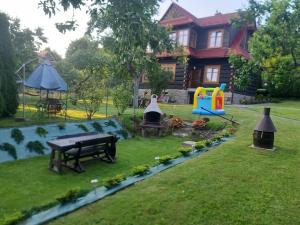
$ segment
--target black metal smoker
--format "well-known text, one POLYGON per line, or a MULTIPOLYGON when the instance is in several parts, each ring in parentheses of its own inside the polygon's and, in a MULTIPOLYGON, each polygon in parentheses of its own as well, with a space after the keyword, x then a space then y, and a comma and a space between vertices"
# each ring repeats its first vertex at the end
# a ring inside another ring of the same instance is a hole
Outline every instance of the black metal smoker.
POLYGON ((274 132, 276 132, 276 129, 271 119, 270 114, 270 108, 264 108, 264 116, 260 122, 256 127, 254 130, 253 135, 253 147, 263 148, 265 149, 269 149, 273 150, 274 142, 274 132))

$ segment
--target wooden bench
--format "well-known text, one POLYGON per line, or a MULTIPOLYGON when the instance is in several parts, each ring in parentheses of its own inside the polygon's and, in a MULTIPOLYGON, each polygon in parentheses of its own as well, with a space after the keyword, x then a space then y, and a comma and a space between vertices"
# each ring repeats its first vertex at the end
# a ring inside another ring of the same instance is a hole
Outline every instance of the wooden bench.
POLYGON ((49 141, 48 144, 52 149, 52 151, 49 168, 57 172, 61 172, 61 166, 67 167, 77 172, 85 172, 80 162, 81 159, 86 158, 97 159, 111 163, 115 162, 116 150, 115 144, 118 140, 117 136, 105 134, 101 134, 94 132, 90 133, 79 134, 71 135, 67 135, 59 137, 55 140, 49 141), (56 156, 55 152, 58 152, 57 158, 56 156), (71 161, 73 164, 69 165, 71 161))

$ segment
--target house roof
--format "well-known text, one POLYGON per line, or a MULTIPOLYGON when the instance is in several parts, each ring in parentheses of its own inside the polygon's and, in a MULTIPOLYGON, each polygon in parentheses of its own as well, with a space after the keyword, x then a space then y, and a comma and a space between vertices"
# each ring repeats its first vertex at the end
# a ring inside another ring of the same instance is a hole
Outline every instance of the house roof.
POLYGON ((196 17, 192 14, 177 4, 173 2, 170 6, 166 12, 162 17, 160 21, 161 25, 170 25, 174 26, 193 23, 198 25, 202 27, 207 27, 211 26, 224 25, 230 24, 231 20, 231 19, 240 17, 239 16, 238 12, 232 13, 223 14, 221 13, 217 13, 216 15, 207 17, 199 18, 196 17), (179 17, 175 18, 167 18, 167 16, 171 9, 176 10, 178 14, 179 17))
MULTIPOLYGON (((201 18, 197 18, 189 12, 177 4, 173 2, 168 9, 159 22, 163 25, 167 25, 176 26, 190 24, 195 24, 201 27, 207 27, 223 25, 228 25, 231 23, 231 19, 240 17, 237 12, 233 13, 229 13, 225 14, 219 13, 213 16, 205 17, 201 18), (167 17, 171 9, 173 9, 178 17, 172 18, 167 17)), ((247 27, 243 27, 245 28, 240 29, 236 35, 234 40, 229 48, 221 48, 203 49, 199 49, 187 48, 184 53, 184 55, 189 55, 198 58, 221 58, 228 57, 232 53, 242 56, 248 59, 250 58, 250 54, 247 51, 240 47, 242 41, 247 27)), ((157 56, 159 57, 179 56, 179 53, 175 53, 169 54, 164 52, 160 54, 157 56)))
POLYGON ((236 12, 237 13, 232 13, 222 14, 220 13, 213 16, 208 17, 200 18, 197 19, 197 24, 200 26, 204 27, 220 25, 226 25, 231 23, 231 19, 240 17, 238 16, 240 15, 236 12))

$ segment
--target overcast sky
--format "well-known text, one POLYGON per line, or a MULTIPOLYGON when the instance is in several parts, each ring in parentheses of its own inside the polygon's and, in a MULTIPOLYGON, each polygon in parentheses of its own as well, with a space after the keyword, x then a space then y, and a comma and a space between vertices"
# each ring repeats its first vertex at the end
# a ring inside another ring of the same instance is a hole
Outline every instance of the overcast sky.
MULTIPOLYGON (((55 50, 63 56, 70 42, 79 38, 82 37, 86 29, 86 24, 88 20, 88 16, 85 14, 85 10, 73 12, 79 26, 76 31, 68 32, 65 35, 58 32, 54 24, 57 22, 61 22, 72 19, 73 11, 65 12, 59 12, 56 16, 49 18, 44 14, 42 9, 37 7, 40 0, 0 0, 0 11, 7 13, 10 17, 18 17, 21 21, 21 26, 33 29, 39 26, 43 28, 46 36, 48 39, 48 43, 44 47, 49 47, 55 50)), ((224 13, 233 12, 240 8, 246 7, 248 0, 178 0, 177 4, 178 4, 193 14, 197 17, 202 17, 214 15, 216 11, 224 13)), ((158 18, 162 16, 173 0, 163 0, 160 7, 158 18)))

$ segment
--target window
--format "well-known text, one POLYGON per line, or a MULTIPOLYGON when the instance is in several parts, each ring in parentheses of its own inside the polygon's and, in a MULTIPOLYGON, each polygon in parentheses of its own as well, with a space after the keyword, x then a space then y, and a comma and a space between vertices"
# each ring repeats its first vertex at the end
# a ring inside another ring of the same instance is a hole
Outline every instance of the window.
POLYGON ((195 48, 196 48, 197 44, 197 32, 193 30, 191 30, 190 37, 190 47, 195 48))
POLYGON ((175 80, 176 68, 176 64, 161 64, 161 67, 163 70, 172 72, 173 76, 173 80, 175 80))
POLYGON ((205 69, 204 79, 204 83, 217 83, 219 82, 220 70, 220 66, 218 65, 208 65, 210 66, 206 66, 205 69))
POLYGON ((169 39, 173 41, 175 44, 176 42, 176 32, 173 32, 169 34, 169 39))
POLYGON ((217 30, 209 32, 208 39, 208 47, 211 48, 217 48, 222 47, 223 43, 223 30, 217 30))
POLYGON ((188 42, 189 30, 179 30, 178 33, 178 39, 177 41, 178 45, 184 46, 188 46, 189 43, 188 42))

